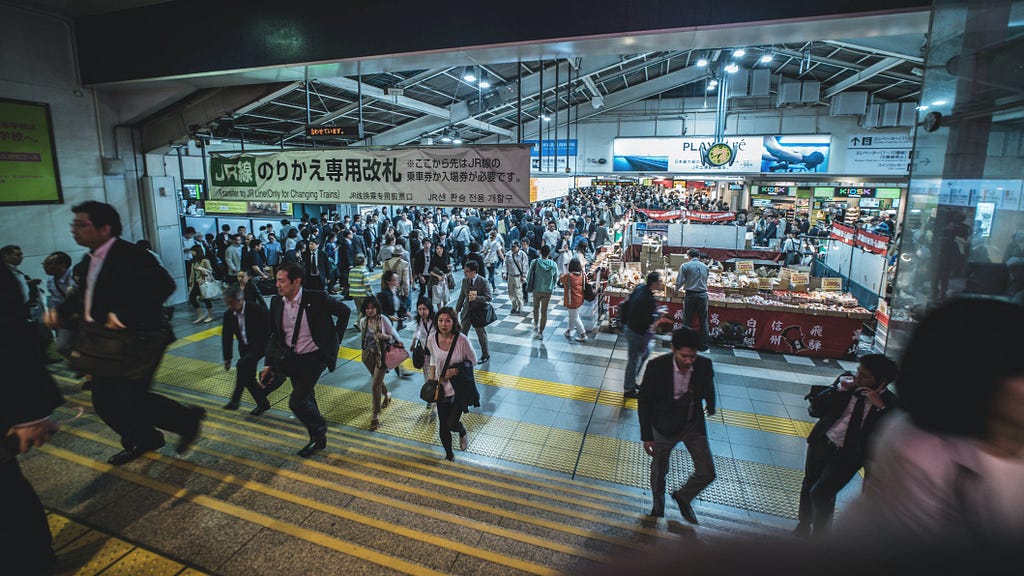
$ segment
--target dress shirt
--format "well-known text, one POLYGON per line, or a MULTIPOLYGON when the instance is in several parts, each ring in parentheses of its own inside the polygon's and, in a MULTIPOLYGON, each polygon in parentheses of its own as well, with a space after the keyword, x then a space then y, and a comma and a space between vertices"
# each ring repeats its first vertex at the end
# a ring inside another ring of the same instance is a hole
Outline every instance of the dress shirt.
MULTIPOLYGON (((843 447, 846 433, 853 415, 853 410, 857 400, 858 396, 853 394, 846 406, 842 415, 825 434, 831 442, 837 446, 843 447)), ((861 426, 863 426, 863 422, 871 412, 872 406, 866 406, 862 418, 861 426)))
MULTIPOLYGON (((282 323, 282 329, 285 339, 286 345, 290 346, 293 338, 293 332, 300 307, 304 290, 300 288, 293 301, 285 297, 282 298, 284 317, 282 323)), ((313 339, 310 328, 308 315, 303 314, 294 351, 297 354, 306 354, 319 350, 313 339)))
POLYGON ((693 259, 680 266, 677 276, 676 285, 676 290, 684 289, 688 293, 707 293, 707 280, 709 273, 708 267, 697 259, 693 259))
POLYGON ((112 237, 100 246, 90 253, 90 260, 87 275, 87 288, 85 294, 84 313, 84 317, 87 322, 91 322, 95 321, 91 316, 91 309, 96 280, 99 275, 106 257, 118 237, 112 237))
POLYGON ((72 269, 68 268, 60 277, 50 277, 47 281, 47 286, 50 297, 50 307, 55 307, 59 305, 65 300, 68 291, 73 285, 72 269))
POLYGON ((679 399, 688 392, 692 374, 693 372, 692 366, 685 371, 681 370, 676 362, 672 362, 673 367, 674 391, 673 398, 677 400, 679 399))
POLYGON ((245 321, 245 310, 246 304, 244 300, 243 300, 241 309, 235 313, 238 325, 238 329, 239 339, 242 344, 247 346, 248 344, 245 321))

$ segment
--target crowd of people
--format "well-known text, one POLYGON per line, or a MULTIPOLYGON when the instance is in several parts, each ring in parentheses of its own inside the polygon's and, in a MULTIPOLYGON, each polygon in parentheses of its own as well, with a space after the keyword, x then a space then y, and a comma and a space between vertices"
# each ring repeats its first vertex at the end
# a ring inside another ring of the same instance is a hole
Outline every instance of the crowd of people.
MULTIPOLYGON (((307 429, 309 440, 297 453, 309 458, 327 446, 327 424, 319 409, 316 392, 319 376, 336 368, 339 346, 347 330, 356 331, 372 391, 370 430, 377 430, 391 399, 385 376, 409 377, 402 365, 409 356, 437 395, 426 403, 437 422, 445 459, 455 459, 453 433, 464 451, 470 439, 461 415, 481 404, 473 370, 490 359, 486 327, 497 319, 491 301, 498 291, 507 291, 515 314, 530 314, 537 338, 543 338, 552 298, 569 313, 565 338, 589 341, 580 313, 589 293, 587 268, 597 250, 614 241, 617 223, 639 202, 664 207, 665 197, 636 190, 602 193, 582 188, 560 202, 542 202, 525 209, 380 208, 367 215, 306 217, 250 232, 243 227, 200 238, 191 227, 184 230, 182 246, 190 305, 199 324, 213 322, 214 303, 224 303, 222 338, 224 369, 230 371, 237 343, 236 383, 225 410, 238 410, 245 391, 253 398, 255 417, 269 410, 268 394, 290 380, 289 408, 307 429), (408 345, 401 336, 407 322, 415 327, 408 345), (382 270, 379 288, 369 278, 378 267, 382 270)), ((812 415, 820 419, 809 437, 797 535, 825 536, 830 532, 837 493, 863 465, 881 473, 869 475, 849 526, 884 506, 888 526, 901 529, 912 516, 931 523, 923 531, 962 528, 974 535, 992 535, 996 526, 1021 533, 1024 502, 1016 488, 1024 478, 1024 368, 1019 361, 1020 336, 971 328, 970 358, 985 365, 970 372, 945 372, 927 355, 949 343, 930 340, 946 326, 971 327, 983 319, 1000 318, 1017 327, 1021 311, 1010 304, 953 302, 920 326, 901 366, 881 355, 864 356, 856 373, 842 375, 833 386, 809 395, 812 415), (964 502, 948 493, 966 482, 979 491, 964 502), (900 443, 952 449, 911 454, 900 443), (894 500, 896 494, 915 505, 912 510, 894 500), (889 419, 901 406, 906 416, 889 419), (976 391, 962 388, 974 378, 976 391)), ((72 237, 90 253, 75 266, 68 255, 57 251, 46 258, 47 289, 20 270, 21 250, 15 246, 0 248, 5 359, 22 375, 4 385, 16 401, 4 403, 1 424, 21 454, 47 441, 58 429, 49 416, 61 399, 44 366, 53 350, 80 359, 70 365, 91 374, 95 411, 120 438, 122 448, 107 461, 120 466, 164 445, 164 430, 178 435, 177 452, 184 453, 199 438, 205 411, 152 392, 151 384, 164 349, 173 339, 164 303, 175 283, 150 248, 122 240, 120 216, 110 205, 89 201, 73 207, 72 237), (140 367, 129 376, 89 359, 89 337, 115 338, 140 367), (140 353, 139 346, 155 337, 158 344, 140 353)), ((681 441, 693 459, 695 471, 672 496, 685 520, 698 523, 690 502, 717 477, 703 417, 716 412, 713 362, 698 353, 708 349, 706 286, 708 271, 698 252, 679 271, 676 288, 687 293, 684 325, 672 334, 671 352, 647 363, 653 326, 662 313, 652 296, 663 279, 650 273, 620 310, 628 352, 623 396, 637 399, 641 439, 651 461, 652 516, 664 516, 669 454, 681 441)), ((0 494, 21 499, 16 511, 32 529, 10 540, 49 550, 39 518, 42 508, 11 457, 1 457, 0 494)))

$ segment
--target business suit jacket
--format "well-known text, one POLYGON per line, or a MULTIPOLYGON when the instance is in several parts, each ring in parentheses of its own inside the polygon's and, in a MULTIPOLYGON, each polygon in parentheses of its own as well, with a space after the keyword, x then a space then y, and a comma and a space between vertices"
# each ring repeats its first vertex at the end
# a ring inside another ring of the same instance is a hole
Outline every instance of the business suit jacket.
POLYGON ((716 405, 713 364, 711 360, 699 355, 693 363, 688 393, 678 400, 674 399, 674 356, 670 353, 655 358, 648 363, 640 389, 638 400, 638 411, 642 442, 654 440, 653 431, 657 430, 662 436, 672 436, 678 434, 691 422, 699 423, 701 427, 705 426, 704 411, 701 405, 702 399, 708 411, 714 413, 716 405))
POLYGON ((265 307, 255 303, 247 301, 244 310, 247 344, 242 343, 238 320, 234 312, 230 309, 225 311, 223 316, 222 337, 222 348, 224 361, 232 360, 232 341, 237 334, 238 338, 239 356, 245 356, 250 350, 256 351, 261 355, 265 352, 269 336, 269 328, 268 313, 265 307))
POLYGON ((0 264, 0 363, 4 368, 4 375, 0 380, 0 430, 4 435, 13 425, 38 420, 50 415, 53 409, 63 403, 63 398, 56 384, 44 366, 37 325, 30 323, 29 310, 22 298, 21 289, 12 271, 5 264, 0 264))
POLYGON ((398 297, 399 303, 397 307, 394 302, 395 298, 390 290, 377 292, 376 297, 381 306, 380 314, 387 316, 403 316, 407 312, 402 304, 402 297, 399 293, 398 297))
POLYGON ((467 277, 463 279, 459 297, 456 306, 456 311, 462 311, 465 304, 466 308, 465 314, 468 314, 470 310, 475 303, 479 303, 488 302, 492 300, 489 282, 483 276, 478 273, 471 282, 467 277), (468 292, 474 289, 477 293, 476 301, 468 302, 468 292))
MULTIPOLYGON (((810 416, 820 418, 809 434, 807 440, 808 444, 827 441, 827 432, 842 416, 850 400, 853 396, 853 392, 832 386, 827 388, 810 399, 810 416)), ((887 389, 883 389, 881 396, 886 408, 878 409, 868 402, 865 407, 867 414, 860 430, 861 437, 858 443, 859 448, 854 454, 844 450, 844 456, 863 462, 866 456, 865 450, 871 436, 877 428, 878 423, 897 403, 896 396, 887 389)))
MULTIPOLYGON (((351 311, 343 302, 329 297, 321 291, 303 289, 300 305, 304 309, 303 316, 308 322, 313 339, 329 371, 333 371, 336 367, 340 340, 349 322, 351 311), (331 315, 338 319, 337 324, 332 320, 331 315)), ((269 321, 270 331, 267 347, 268 352, 275 337, 278 342, 290 347, 292 342, 284 340, 283 321, 283 296, 275 295, 271 300, 269 321)), ((269 355, 266 362, 273 367, 269 355)))
MULTIPOLYGON (((148 251, 134 244, 118 238, 111 247, 93 287, 91 315, 96 322, 105 323, 109 312, 113 312, 127 329, 144 331, 157 330, 163 326, 162 311, 163 304, 175 289, 175 282, 168 273, 148 251)), ((79 266, 80 280, 79 289, 58 308, 61 318, 70 318, 77 314, 84 315, 85 295, 88 289, 88 279, 89 257, 85 256, 79 266)))

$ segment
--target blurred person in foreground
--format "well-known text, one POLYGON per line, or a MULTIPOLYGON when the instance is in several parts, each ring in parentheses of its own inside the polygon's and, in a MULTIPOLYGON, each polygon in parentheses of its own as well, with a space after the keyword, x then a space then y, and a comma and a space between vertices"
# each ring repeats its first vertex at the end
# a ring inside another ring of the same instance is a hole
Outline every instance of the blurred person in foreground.
POLYGON ((916 328, 906 348, 897 389, 902 410, 884 423, 870 453, 871 474, 866 477, 863 493, 847 508, 836 531, 901 536, 928 541, 939 538, 997 548, 1003 543, 1019 544, 1024 536, 1024 337, 1019 331, 1024 324, 1024 307, 993 300, 955 300, 928 313, 916 328), (963 337, 951 340, 950 327, 963 337), (955 350, 955 358, 944 355, 955 350))

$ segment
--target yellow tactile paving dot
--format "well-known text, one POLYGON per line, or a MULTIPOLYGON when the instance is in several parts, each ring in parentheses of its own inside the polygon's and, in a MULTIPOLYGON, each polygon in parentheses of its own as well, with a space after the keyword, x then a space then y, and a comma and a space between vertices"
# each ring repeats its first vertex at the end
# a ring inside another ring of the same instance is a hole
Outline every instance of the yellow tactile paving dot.
POLYGON ((184 565, 140 548, 136 548, 102 572, 102 576, 174 576, 178 574, 184 569, 184 565))
POLYGON ((49 513, 47 518, 51 534, 53 539, 52 548, 58 550, 91 530, 87 527, 59 514, 49 513))
POLYGON ((124 541, 96 531, 89 531, 57 551, 59 566, 67 566, 75 570, 71 573, 77 576, 92 576, 101 572, 113 564, 132 550, 134 546, 124 541))

